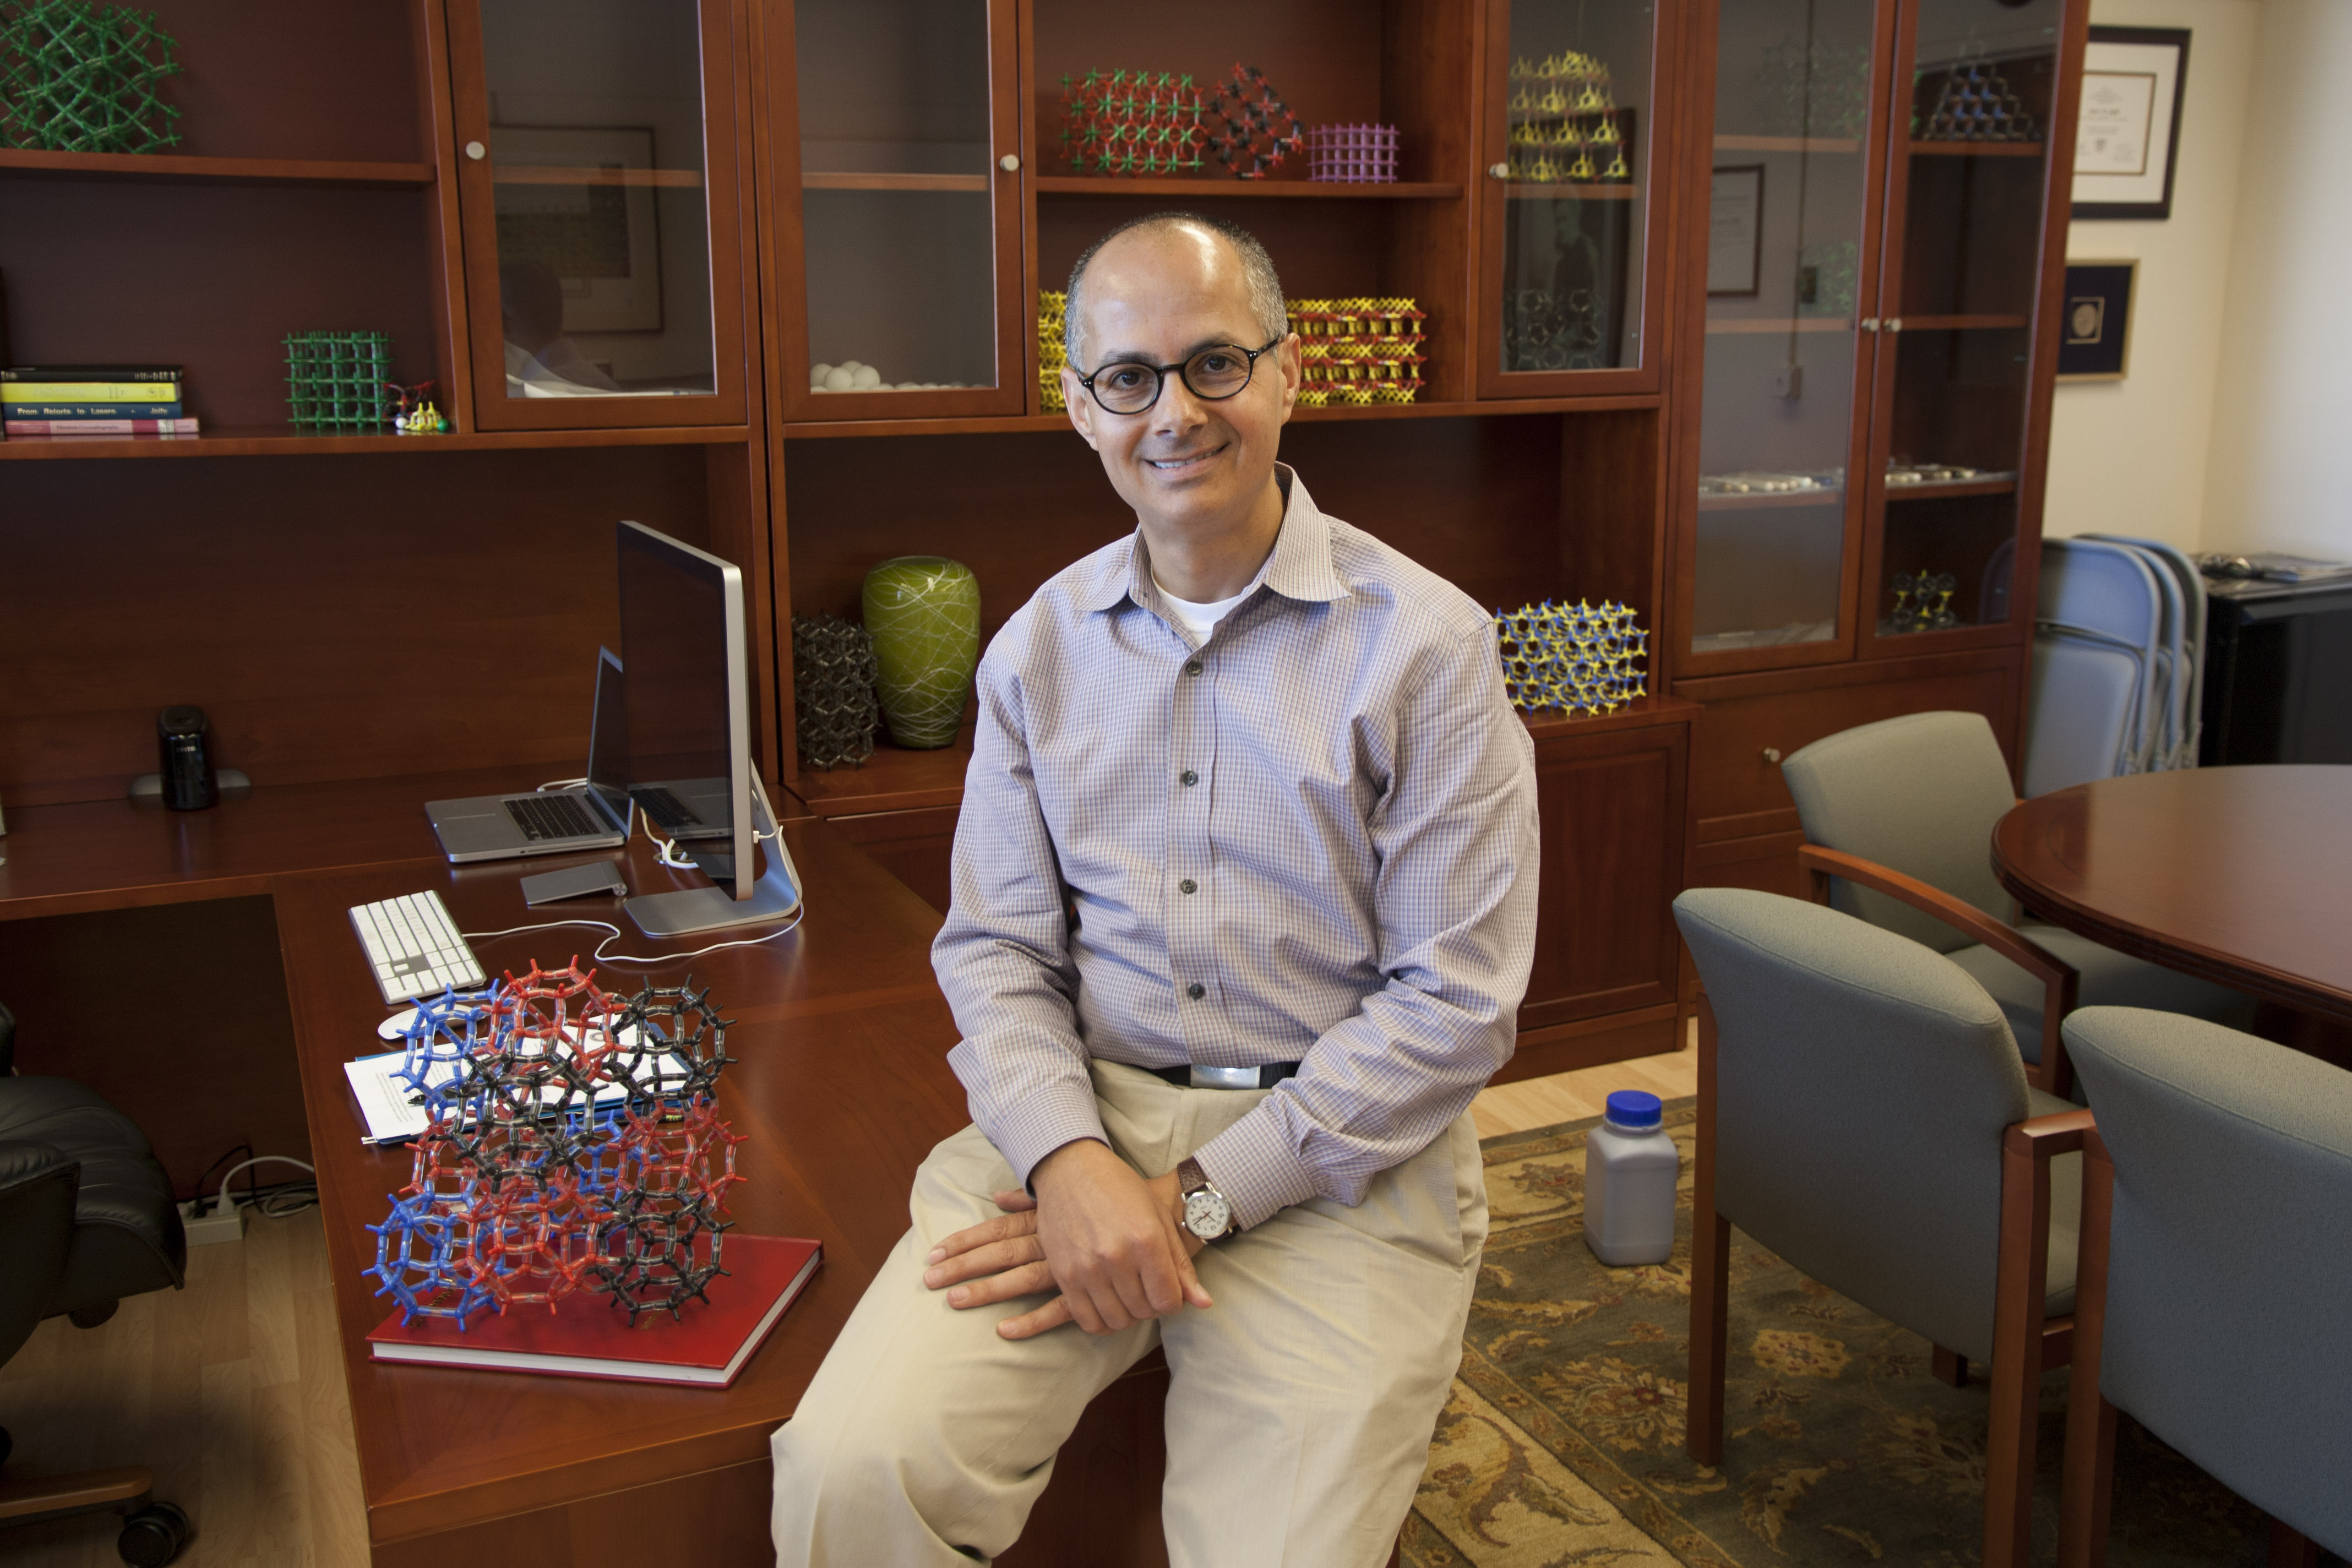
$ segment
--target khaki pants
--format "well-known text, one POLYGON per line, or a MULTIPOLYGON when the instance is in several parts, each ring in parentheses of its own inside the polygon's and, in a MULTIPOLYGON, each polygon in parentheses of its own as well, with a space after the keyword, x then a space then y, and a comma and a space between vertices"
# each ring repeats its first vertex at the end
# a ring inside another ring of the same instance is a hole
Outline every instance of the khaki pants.
MULTIPOLYGON (((1096 1338, 1069 1324, 1024 1342, 998 1339, 995 1324, 1039 1303, 1038 1296, 959 1312, 920 1281, 928 1251, 943 1237, 996 1214, 990 1194, 1016 1185, 1008 1165, 975 1127, 940 1142, 919 1170, 910 1200, 912 1224, 847 1322, 791 1422, 774 1434, 773 1534, 780 1564, 862 1568, 956 1568, 992 1558, 1013 1543, 1087 1403, 1158 1343, 1171 1367, 1162 1514, 1171 1568, 1375 1568, 1385 1563, 1425 1466, 1429 1439, 1456 1367, 1487 1222, 1475 1130, 1466 1113, 1420 1155, 1378 1176, 1357 1208, 1315 1199, 1202 1251, 1195 1267, 1216 1304, 1096 1338)), ((1145 1176, 1166 1173, 1271 1091, 1180 1089, 1139 1069, 1097 1063, 1092 1075, 1111 1147, 1145 1176)))

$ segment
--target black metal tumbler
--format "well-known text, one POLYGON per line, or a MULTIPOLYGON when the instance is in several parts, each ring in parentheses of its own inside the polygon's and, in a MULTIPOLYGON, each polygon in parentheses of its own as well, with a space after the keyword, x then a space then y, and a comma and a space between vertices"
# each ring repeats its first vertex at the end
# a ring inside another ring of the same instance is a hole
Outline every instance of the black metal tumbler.
POLYGON ((179 705, 163 709, 157 721, 163 803, 173 810, 199 810, 216 805, 219 795, 216 774, 208 746, 209 721, 200 707, 179 705))

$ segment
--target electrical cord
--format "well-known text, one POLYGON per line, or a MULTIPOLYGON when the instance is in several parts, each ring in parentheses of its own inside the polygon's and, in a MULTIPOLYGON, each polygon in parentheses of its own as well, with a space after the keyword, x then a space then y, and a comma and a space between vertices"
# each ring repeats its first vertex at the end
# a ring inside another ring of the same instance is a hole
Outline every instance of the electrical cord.
MULTIPOLYGON (((246 1206, 257 1208, 267 1217, 283 1217, 316 1205, 317 1199, 315 1182, 296 1187, 275 1190, 271 1194, 248 1195, 246 1206), (307 1194, 303 1201, 289 1206, 277 1203, 280 1198, 296 1194, 307 1194)), ((228 1184, 235 1175, 252 1166, 267 1163, 282 1163, 296 1165, 315 1177, 315 1166, 290 1156, 261 1155, 250 1158, 231 1168, 222 1179, 215 1201, 234 1204, 227 1192, 228 1184)))

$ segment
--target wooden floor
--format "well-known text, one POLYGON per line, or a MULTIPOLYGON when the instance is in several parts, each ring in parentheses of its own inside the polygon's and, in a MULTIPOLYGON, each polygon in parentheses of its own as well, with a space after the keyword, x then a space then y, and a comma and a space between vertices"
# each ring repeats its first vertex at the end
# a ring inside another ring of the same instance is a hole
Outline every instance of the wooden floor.
MULTIPOLYGON (((111 1321, 94 1331, 75 1330, 62 1318, 47 1321, 0 1373, 0 1422, 15 1438, 11 1477, 136 1464, 155 1470, 155 1495, 188 1510, 197 1532, 177 1563, 197 1568, 250 1564, 257 1568, 364 1568, 369 1553, 347 1396, 338 1361, 324 1242, 316 1211, 283 1219, 250 1216, 244 1243, 192 1248, 187 1289, 129 1299, 111 1321)), ((1696 1052, 1688 1051, 1488 1089, 1472 1107, 1482 1138, 1597 1115, 1613 1089, 1644 1089, 1668 1099, 1696 1092, 1696 1052)), ((14 1568, 102 1568, 118 1563, 110 1515, 89 1515, 0 1531, 0 1560, 14 1568)))

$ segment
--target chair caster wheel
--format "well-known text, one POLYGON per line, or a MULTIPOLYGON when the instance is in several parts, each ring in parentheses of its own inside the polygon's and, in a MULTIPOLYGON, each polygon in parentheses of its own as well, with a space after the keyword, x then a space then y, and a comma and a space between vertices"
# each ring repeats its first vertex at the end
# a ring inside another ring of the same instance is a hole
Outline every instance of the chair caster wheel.
POLYGON ((128 1515, 117 1542, 121 1560, 135 1568, 161 1568, 173 1560, 193 1532, 186 1512, 170 1502, 152 1502, 128 1515))

